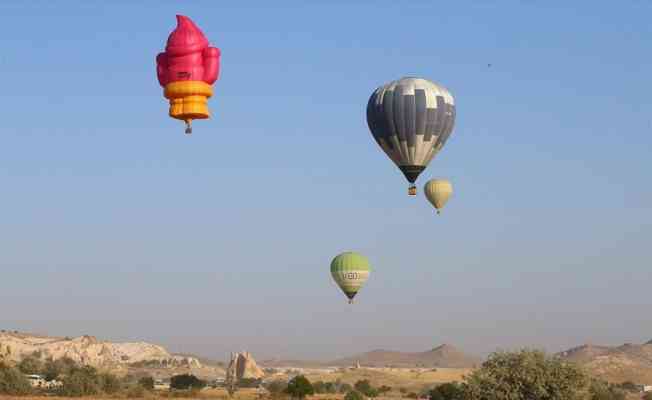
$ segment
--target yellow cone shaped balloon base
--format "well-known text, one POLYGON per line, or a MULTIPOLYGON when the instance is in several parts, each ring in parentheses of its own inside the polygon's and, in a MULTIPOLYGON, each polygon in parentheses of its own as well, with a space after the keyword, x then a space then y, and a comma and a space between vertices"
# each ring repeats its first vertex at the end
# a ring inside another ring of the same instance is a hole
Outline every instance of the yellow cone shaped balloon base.
POLYGON ((207 103, 207 99, 211 97, 213 93, 210 85, 202 81, 176 81, 166 85, 164 91, 164 95, 169 101, 170 105, 169 112, 169 116, 173 118, 185 121, 187 126, 186 133, 192 133, 190 122, 194 119, 206 119, 210 117, 210 114, 207 103))

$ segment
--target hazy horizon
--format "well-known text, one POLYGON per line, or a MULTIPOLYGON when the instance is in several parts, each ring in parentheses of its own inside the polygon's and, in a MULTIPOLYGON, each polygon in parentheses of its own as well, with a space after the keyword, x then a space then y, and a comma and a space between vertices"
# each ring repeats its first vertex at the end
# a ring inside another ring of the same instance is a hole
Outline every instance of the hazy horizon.
POLYGON ((0 3, 0 105, 2 212, 0 216, 0 328, 62 336, 93 335, 106 340, 154 342, 173 350, 224 360, 230 351, 249 350, 256 358, 333 359, 375 349, 423 351, 446 342, 472 354, 484 355, 498 348, 539 347, 556 352, 588 342, 611 345, 652 340, 650 261, 652 257, 652 102, 650 98, 652 3, 522 4, 360 2, 215 4, 204 0, 182 5, 117 2, 23 3, 0 3), (375 144, 364 119, 367 100, 377 86, 403 76, 422 76, 445 85, 456 98, 457 122, 449 142, 418 181, 419 190, 432 176, 451 179, 455 192, 440 218, 422 196, 407 197, 404 177, 375 144), (192 137, 183 134, 183 124, 167 117, 168 107, 156 78, 154 60, 175 25, 175 13, 190 16, 222 54, 222 71, 209 104, 213 118, 195 123, 192 137), (351 307, 330 278, 331 257, 347 249, 365 253, 375 270, 351 307))

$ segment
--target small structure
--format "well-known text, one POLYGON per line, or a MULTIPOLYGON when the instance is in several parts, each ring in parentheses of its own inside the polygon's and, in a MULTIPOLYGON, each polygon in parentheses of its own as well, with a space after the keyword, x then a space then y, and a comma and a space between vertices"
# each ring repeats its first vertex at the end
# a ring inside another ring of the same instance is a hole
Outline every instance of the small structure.
POLYGON ((157 390, 169 390, 170 388, 170 384, 169 382, 165 382, 162 380, 155 380, 154 383, 154 389, 157 390))
POLYGON ((25 375, 29 382, 32 387, 40 388, 44 388, 46 386, 47 382, 41 375, 31 374, 27 375, 25 375))
POLYGON ((645 393, 650 392, 652 392, 652 385, 641 385, 641 392, 645 393))

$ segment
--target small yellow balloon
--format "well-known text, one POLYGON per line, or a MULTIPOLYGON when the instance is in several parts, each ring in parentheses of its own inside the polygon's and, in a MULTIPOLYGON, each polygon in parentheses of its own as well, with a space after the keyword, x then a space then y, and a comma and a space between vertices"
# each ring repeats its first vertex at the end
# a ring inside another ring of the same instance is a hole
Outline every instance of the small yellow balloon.
POLYGON ((445 205, 453 192, 451 183, 445 179, 430 179, 424 186, 424 193, 429 202, 436 208, 438 214, 440 214, 440 211, 445 205))

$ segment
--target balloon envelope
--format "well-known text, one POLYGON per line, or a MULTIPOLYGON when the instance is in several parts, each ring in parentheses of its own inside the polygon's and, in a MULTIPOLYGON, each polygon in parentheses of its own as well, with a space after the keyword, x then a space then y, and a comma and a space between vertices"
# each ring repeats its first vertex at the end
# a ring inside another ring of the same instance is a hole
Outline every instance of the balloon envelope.
POLYGON ((422 78, 406 77, 379 87, 370 97, 367 108, 367 122, 374 139, 391 160, 398 166, 410 183, 414 183, 419 175, 443 147, 453 130, 456 112, 453 95, 445 88, 435 83, 422 78))
POLYGON ((430 179, 424 186, 424 193, 429 202, 437 209, 437 213, 440 213, 440 210, 444 207, 452 193, 453 192, 451 183, 445 179, 430 179))
POLYGON ((340 254, 333 259, 331 263, 331 274, 333 278, 338 285, 351 302, 361 288, 368 279, 371 269, 368 259, 362 255, 354 252, 346 252, 340 254))

